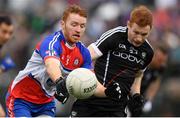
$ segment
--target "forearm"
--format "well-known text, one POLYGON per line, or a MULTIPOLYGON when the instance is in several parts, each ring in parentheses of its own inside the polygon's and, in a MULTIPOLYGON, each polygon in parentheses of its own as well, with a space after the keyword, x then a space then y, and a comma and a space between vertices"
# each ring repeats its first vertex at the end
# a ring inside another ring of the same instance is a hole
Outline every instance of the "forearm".
POLYGON ((141 81, 142 81, 143 73, 142 72, 138 74, 135 79, 131 88, 131 93, 132 95, 136 93, 140 93, 141 81))
POLYGON ((119 84, 119 83, 113 81, 112 83, 111 81, 111 83, 106 86, 108 87, 104 87, 103 85, 98 82, 98 84, 95 92, 94 95, 98 97, 107 97, 111 99, 118 100, 122 99, 121 98, 121 92, 122 94, 121 89, 121 88, 119 84))
POLYGON ((49 76, 52 80, 53 81, 55 82, 57 79, 60 79, 58 78, 62 76, 60 68, 59 69, 60 63, 59 64, 58 60, 54 59, 48 59, 48 61, 47 59, 45 63, 46 69, 46 70, 49 76))
POLYGON ((97 87, 95 93, 93 94, 97 97, 106 97, 105 92, 104 92, 106 88, 98 81, 97 83, 97 87))

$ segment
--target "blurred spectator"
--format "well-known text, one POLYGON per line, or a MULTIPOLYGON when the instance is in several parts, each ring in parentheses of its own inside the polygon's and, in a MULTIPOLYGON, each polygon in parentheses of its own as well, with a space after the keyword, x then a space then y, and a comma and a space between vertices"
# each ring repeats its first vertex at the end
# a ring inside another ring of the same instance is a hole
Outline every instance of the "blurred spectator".
MULTIPOLYGON (((2 49, 2 48, 6 42, 7 42, 11 39, 13 35, 14 27, 10 17, 8 16, 3 16, 5 15, 1 16, 0 17, 0 49, 2 49)), ((5 72, 15 67, 15 64, 13 60, 12 59, 9 54, 5 54, 1 51, 3 50, 0 50, 0 75, 5 72)), ((0 103, 0 117, 4 117, 5 115, 5 113, 0 103)))
POLYGON ((163 83, 158 95, 155 99, 156 99, 154 103, 154 106, 152 110, 152 113, 148 115, 150 116, 163 117, 161 116, 168 117, 178 117, 180 116, 179 112, 180 114, 180 101, 179 103, 180 95, 180 85, 179 87, 180 81, 178 76, 178 78, 176 77, 170 77, 169 79, 164 82, 163 83))
POLYGON ((168 55, 168 49, 165 45, 161 44, 160 46, 160 44, 156 46, 154 52, 154 56, 151 63, 150 64, 145 71, 144 76, 141 83, 141 92, 144 96, 146 100, 144 106, 142 110, 142 114, 144 115, 150 112, 152 112, 151 111, 153 107, 153 102, 155 97, 158 93, 158 91, 161 85, 162 78, 163 80, 162 76, 165 70, 167 65, 168 55))

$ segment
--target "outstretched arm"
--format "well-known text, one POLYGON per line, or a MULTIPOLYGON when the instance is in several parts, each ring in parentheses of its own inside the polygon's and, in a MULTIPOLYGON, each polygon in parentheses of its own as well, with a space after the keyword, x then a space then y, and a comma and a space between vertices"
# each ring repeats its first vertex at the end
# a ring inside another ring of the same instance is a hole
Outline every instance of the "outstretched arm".
POLYGON ((55 84, 56 85, 56 89, 55 98, 60 101, 60 102, 65 103, 69 97, 69 94, 67 90, 66 85, 65 79, 63 79, 60 68, 59 69, 60 65, 60 61, 57 59, 53 58, 49 58, 45 60, 45 62, 46 70, 52 80, 55 84))
MULTIPOLYGON (((105 92, 104 92, 106 88, 98 81, 97 82, 97 87, 95 92, 94 95, 98 97, 106 97, 105 92)), ((100 55, 100 53, 98 54, 97 52, 98 48, 96 51, 96 47, 92 46, 94 45, 92 44, 88 46, 88 49, 90 53, 91 57, 91 59, 94 61, 99 57, 103 54, 100 55)))
POLYGON ((105 89, 106 89, 98 80, 97 82, 97 87, 95 92, 94 95, 98 97, 106 97, 105 93, 105 89))
POLYGON ((59 67, 60 67, 60 61, 57 59, 53 58, 49 58, 45 60, 45 62, 46 70, 48 74, 52 80, 54 82, 62 76, 61 71, 59 67))
POLYGON ((128 103, 128 107, 131 113, 131 114, 134 118, 135 115, 136 117, 141 115, 142 108, 144 104, 144 98, 140 93, 141 82, 142 80, 143 75, 143 71, 139 71, 136 76, 132 86, 131 89, 131 95, 129 97, 128 103))
POLYGON ((131 88, 131 95, 135 94, 136 93, 140 93, 141 82, 143 77, 143 71, 139 71, 136 75, 135 79, 131 88))
MULTIPOLYGON (((95 96, 100 97, 108 97, 114 99, 120 99, 121 95, 121 90, 118 83, 114 82, 113 82, 107 86, 107 88, 105 87, 98 81, 96 90, 94 94, 95 96)), ((98 58, 103 55, 101 51, 96 47, 98 46, 95 46, 92 42, 92 44, 88 46, 88 49, 90 53, 91 57, 92 60, 94 61, 98 58)))

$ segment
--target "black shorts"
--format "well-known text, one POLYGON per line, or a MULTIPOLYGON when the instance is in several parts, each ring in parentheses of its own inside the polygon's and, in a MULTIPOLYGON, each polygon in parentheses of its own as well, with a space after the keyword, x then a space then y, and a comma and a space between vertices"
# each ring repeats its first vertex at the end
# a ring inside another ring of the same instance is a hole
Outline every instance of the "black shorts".
POLYGON ((91 107, 85 106, 73 106, 71 114, 71 117, 125 117, 128 115, 124 112, 126 111, 119 111, 121 110, 117 111, 102 111, 91 107))

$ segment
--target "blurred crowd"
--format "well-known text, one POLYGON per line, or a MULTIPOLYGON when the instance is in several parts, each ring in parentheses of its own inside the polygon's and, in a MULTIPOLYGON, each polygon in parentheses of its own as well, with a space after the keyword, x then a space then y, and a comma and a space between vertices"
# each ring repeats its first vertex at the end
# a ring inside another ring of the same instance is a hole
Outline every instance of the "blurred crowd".
POLYGON ((4 97, 7 90, 7 87, 13 79, 17 74, 19 70, 23 69, 31 55, 30 55, 35 47, 36 43, 42 39, 44 35, 60 29, 60 22, 62 13, 66 6, 70 4, 78 4, 87 9, 88 11, 88 24, 85 35, 82 40, 87 47, 91 42, 93 42, 104 32, 110 29, 119 25, 125 25, 128 18, 129 18, 128 14, 133 8, 133 7, 141 4, 146 5, 153 11, 154 19, 154 26, 150 36, 149 40, 152 46, 161 43, 167 46, 169 50, 169 56, 167 68, 163 76, 162 80, 162 84, 157 96, 156 96, 154 108, 153 109, 149 116, 180 116, 180 61, 180 0, 0 0, 0 14, 7 14, 11 16, 13 20, 15 26, 15 30, 14 37, 4 47, 2 51, 10 53, 15 61, 17 66, 16 68, 10 71, 0 75, 0 93, 1 91, 0 99, 1 103, 5 104, 4 101, 4 97))

